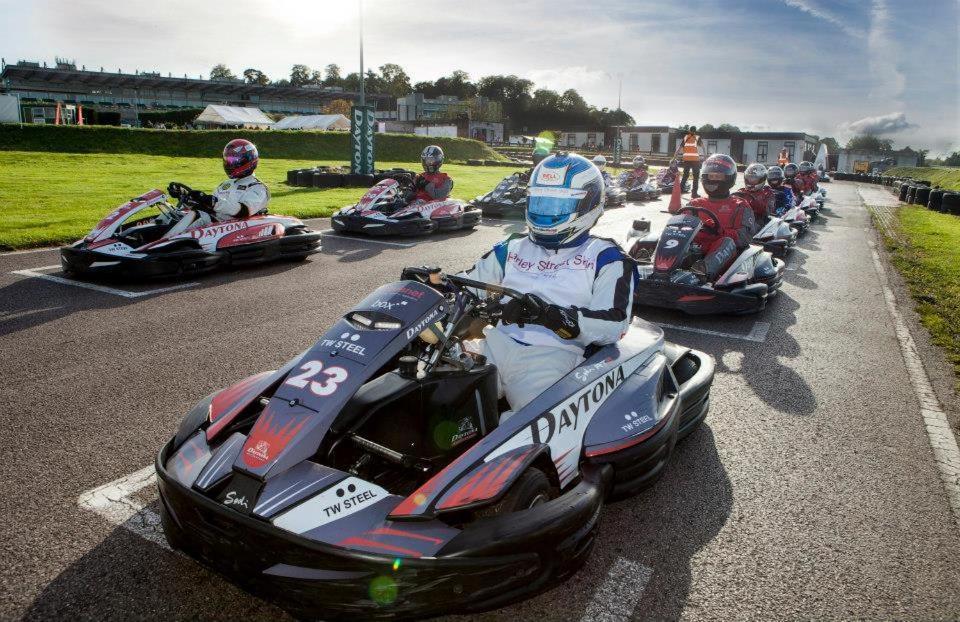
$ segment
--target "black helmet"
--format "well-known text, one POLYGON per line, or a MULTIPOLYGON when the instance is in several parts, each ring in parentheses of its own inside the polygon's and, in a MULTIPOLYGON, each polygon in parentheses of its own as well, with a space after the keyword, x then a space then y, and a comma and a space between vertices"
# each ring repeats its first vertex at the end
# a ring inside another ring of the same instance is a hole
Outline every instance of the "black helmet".
POLYGON ((778 188, 782 186, 784 179, 784 170, 778 166, 772 166, 767 169, 766 175, 767 177, 767 183, 773 188, 778 188))
POLYGON ((746 187, 751 190, 758 190, 763 187, 767 179, 768 171, 764 164, 757 163, 752 163, 744 170, 744 182, 746 187))
POLYGON ((425 172, 430 173, 434 173, 438 172, 444 161, 444 154, 442 149, 438 146, 434 145, 430 145, 424 149, 421 155, 421 161, 425 172))
POLYGON ((798 165, 794 163, 789 163, 783 168, 784 175, 786 179, 791 180, 796 177, 799 170, 798 165))
POLYGON ((548 151, 538 148, 533 150, 532 157, 532 161, 534 166, 535 166, 545 159, 549 155, 550 155, 548 151))
POLYGON ((702 166, 700 181, 709 197, 714 198, 725 198, 736 181, 737 173, 737 167, 735 161, 727 154, 714 154, 707 158, 702 166))
POLYGON ((805 160, 800 163, 799 168, 799 173, 809 173, 813 171, 815 166, 810 162, 805 160))

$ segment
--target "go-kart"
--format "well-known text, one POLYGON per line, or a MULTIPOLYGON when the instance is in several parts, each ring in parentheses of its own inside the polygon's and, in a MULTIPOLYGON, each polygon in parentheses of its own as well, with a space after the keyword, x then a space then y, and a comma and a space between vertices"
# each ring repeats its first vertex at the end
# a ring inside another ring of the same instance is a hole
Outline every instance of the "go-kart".
POLYGON ((797 205, 791 205, 788 207, 784 206, 775 208, 774 215, 780 219, 796 231, 798 237, 806 233, 809 227, 809 220, 806 212, 797 205))
POLYGON ((608 208, 613 207, 619 207, 625 205, 627 200, 626 191, 620 185, 616 179, 606 173, 604 176, 605 190, 605 197, 604 206, 608 208))
POLYGON ((716 279, 702 271, 704 252, 694 240, 698 232, 703 228, 719 236, 721 231, 718 217, 707 208, 687 206, 671 218, 659 235, 650 232, 649 221, 641 220, 635 221, 630 236, 636 238, 628 253, 638 262, 640 277, 635 287, 636 304, 680 310, 691 315, 714 314, 741 314, 757 312, 764 308, 768 299, 776 294, 782 284, 785 263, 759 245, 751 244, 738 251, 734 259, 716 279))
POLYGON ((752 241, 761 246, 775 257, 780 258, 785 258, 787 254, 796 244, 798 233, 790 224, 781 218, 774 216, 768 216, 766 221, 754 235, 752 241))
POLYGON ((823 183, 827 183, 832 182, 832 179, 826 171, 820 169, 819 174, 818 181, 823 183))
POLYGON ((654 200, 660 197, 662 193, 659 187, 654 183, 653 179, 649 176, 642 181, 632 178, 630 170, 620 174, 618 178, 618 183, 625 191, 627 201, 639 201, 654 200))
POLYGON ((806 213, 808 220, 813 220, 818 216, 823 204, 823 197, 817 193, 810 193, 801 195, 798 207, 806 213))
MULTIPOLYGON (((670 166, 663 168, 657 173, 656 180, 657 186, 662 194, 669 194, 673 192, 675 181, 680 174, 678 165, 672 164, 670 166)), ((684 182, 681 186, 681 193, 685 194, 690 191, 690 182, 684 182)))
POLYGON ((409 236, 430 234, 436 231, 449 231, 474 228, 480 221, 481 211, 455 199, 422 200, 416 198, 416 189, 414 185, 414 175, 409 173, 382 180, 370 188, 361 198, 357 204, 343 208, 331 216, 331 226, 337 233, 360 233, 373 236, 409 236))
POLYGON ((86 237, 60 249, 63 271, 69 276, 132 279, 179 276, 204 272, 223 267, 234 267, 284 259, 300 260, 320 250, 321 234, 308 229, 300 219, 286 216, 259 214, 248 218, 218 222, 201 215, 205 209, 194 199, 197 195, 183 184, 173 183, 169 187, 175 191, 176 205, 170 204, 162 190, 152 190, 121 205, 99 222, 86 237))
POLYGON ((479 196, 473 201, 472 206, 480 209, 483 215, 497 217, 524 218, 527 204, 527 183, 525 173, 515 173, 503 179, 490 193, 479 196))
POLYGON ((658 479, 678 440, 691 433, 707 416, 715 363, 709 355, 666 342, 660 328, 638 319, 617 343, 589 348, 582 363, 502 423, 496 368, 482 356, 468 353, 461 340, 478 335, 476 326, 499 320, 503 296, 522 300, 525 315, 537 303, 520 292, 455 276, 446 277, 444 295, 424 283, 427 269, 418 277, 380 287, 338 320, 312 347, 277 370, 260 373, 200 400, 155 458, 163 529, 169 544, 298 616, 316 619, 415 617, 492 609, 537 593, 570 576, 589 556, 605 500, 629 496, 658 479))

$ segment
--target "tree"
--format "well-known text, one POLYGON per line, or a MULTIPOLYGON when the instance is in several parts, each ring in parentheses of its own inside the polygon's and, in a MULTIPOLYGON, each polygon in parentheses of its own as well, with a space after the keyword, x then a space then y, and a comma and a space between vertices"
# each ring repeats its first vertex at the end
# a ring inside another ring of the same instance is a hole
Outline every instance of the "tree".
POLYGON ((281 87, 290 87, 291 85, 290 81, 284 78, 285 79, 280 79, 272 82, 271 84, 272 86, 281 87))
POLYGON ((322 72, 319 70, 313 70, 308 81, 308 84, 315 85, 322 85, 324 81, 322 72))
POLYGON ((248 68, 243 71, 243 75, 247 84, 256 84, 262 86, 270 85, 270 81, 267 75, 260 70, 253 68, 248 68))
POLYGON ((351 114, 352 102, 344 99, 335 99, 324 106, 323 109, 324 114, 342 114, 349 118, 351 114))
POLYGON ((325 71, 326 78, 322 81, 324 86, 333 87, 343 87, 343 79, 341 75, 341 71, 338 65, 331 63, 326 66, 325 71))
POLYGON ((836 139, 832 137, 826 137, 820 140, 821 144, 825 144, 829 153, 836 153, 840 151, 840 146, 836 139))
POLYGON ((728 123, 724 123, 717 127, 717 131, 724 132, 741 132, 740 128, 734 125, 728 123))
POLYGON ((296 64, 292 66, 290 76, 290 83, 292 86, 299 87, 309 83, 310 77, 310 71, 309 67, 303 64, 296 64))
POLYGON ((860 134, 849 139, 846 145, 846 149, 881 153, 888 152, 893 150, 893 139, 882 139, 877 136, 869 134, 860 134))
POLYGON ((409 76, 405 72, 401 66, 393 63, 388 63, 383 65, 379 68, 384 89, 376 92, 384 92, 394 97, 402 97, 410 93, 412 89, 409 76))
POLYGON ((707 123, 702 125, 697 128, 698 132, 703 133, 707 133, 717 131, 717 128, 711 124, 707 123))
POLYGON ((210 71, 209 79, 212 81, 217 81, 236 80, 236 76, 232 72, 225 64, 216 64, 210 71))
POLYGON ((960 151, 954 151, 942 161, 945 166, 960 167, 960 151))

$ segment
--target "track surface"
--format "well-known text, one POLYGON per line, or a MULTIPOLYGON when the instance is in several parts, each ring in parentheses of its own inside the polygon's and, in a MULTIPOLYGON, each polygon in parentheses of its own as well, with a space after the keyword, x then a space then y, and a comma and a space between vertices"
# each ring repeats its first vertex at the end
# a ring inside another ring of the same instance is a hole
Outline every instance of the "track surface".
MULTIPOLYGON (((832 183, 825 222, 816 225, 791 258, 783 292, 757 317, 690 320, 681 315, 638 309, 643 318, 722 335, 666 328, 668 338, 712 353, 719 361, 712 409, 706 425, 679 448, 662 481, 636 498, 606 507, 598 545, 586 567, 564 585, 525 603, 478 617, 487 620, 839 618, 957 618, 960 614, 960 537, 938 476, 867 242, 874 237, 854 184, 832 183)), ((475 231, 415 241, 408 247, 329 237, 312 261, 205 277, 194 287, 129 298, 13 273, 58 263, 54 251, 0 256, 0 400, 6 417, 0 432, 0 535, 6 550, 0 573, 0 619, 279 619, 283 614, 192 563, 78 505, 84 492, 146 467, 190 406, 207 393, 258 371, 273 368, 308 346, 336 316, 378 285, 397 277, 402 265, 436 264, 452 269, 465 267, 517 225, 488 221, 475 231)), ((621 238, 634 217, 663 221, 665 201, 608 211, 597 232, 621 238)), ((150 485, 135 493, 139 506, 155 503, 155 490, 150 485)))

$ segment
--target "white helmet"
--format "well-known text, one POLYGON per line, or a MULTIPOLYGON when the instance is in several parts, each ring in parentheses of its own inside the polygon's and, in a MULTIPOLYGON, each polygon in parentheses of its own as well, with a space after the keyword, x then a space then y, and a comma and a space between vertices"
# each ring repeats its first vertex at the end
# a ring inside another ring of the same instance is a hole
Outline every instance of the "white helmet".
POLYGON ((633 158, 632 164, 634 168, 638 169, 642 168, 645 169, 647 168, 647 164, 644 157, 642 155, 638 155, 633 158))
POLYGON ((602 171, 605 167, 607 163, 605 156, 601 154, 595 155, 592 161, 595 166, 602 171))
POLYGON ((530 239, 540 246, 553 249, 576 242, 592 228, 602 214, 605 190, 603 177, 597 167, 580 155, 562 152, 548 157, 535 167, 528 188, 526 219, 530 239))

